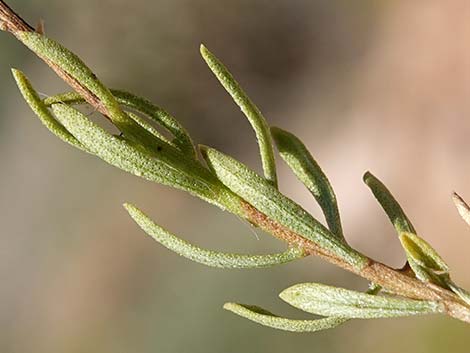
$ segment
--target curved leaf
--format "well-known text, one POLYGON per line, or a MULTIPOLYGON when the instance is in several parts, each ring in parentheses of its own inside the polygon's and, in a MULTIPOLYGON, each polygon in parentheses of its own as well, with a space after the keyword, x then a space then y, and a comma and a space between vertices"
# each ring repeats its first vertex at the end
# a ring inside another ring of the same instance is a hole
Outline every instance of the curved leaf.
POLYGON ((140 210, 134 206, 129 204, 124 204, 124 206, 134 220, 144 231, 158 242, 168 249, 182 256, 191 260, 211 267, 237 269, 248 268, 264 268, 285 263, 305 257, 303 250, 296 248, 291 248, 282 253, 263 255, 247 255, 241 254, 225 253, 203 249, 187 242, 175 236, 156 224, 140 210))
POLYGON ((65 142, 66 142, 77 148, 85 151, 84 146, 71 134, 65 129, 65 127, 56 120, 48 109, 32 86, 30 82, 22 72, 18 70, 12 69, 12 72, 18 87, 23 96, 23 97, 29 106, 41 121, 45 127, 55 135, 65 142))
POLYGON ((348 318, 331 317, 313 320, 298 320, 279 317, 262 308, 256 306, 234 303, 226 303, 224 306, 225 309, 254 322, 265 326, 286 331, 295 332, 314 332, 334 328, 349 320, 348 318))
POLYGON ((382 182, 369 172, 364 173, 363 181, 367 184, 382 207, 390 219, 399 234, 403 232, 414 233, 416 234, 416 231, 412 224, 397 201, 396 200, 391 193, 382 182))
POLYGON ((354 318, 361 318, 365 319, 370 318, 397 317, 435 313, 443 312, 443 309, 439 303, 430 301, 423 301, 400 298, 393 298, 373 295, 324 285, 315 283, 305 283, 292 286, 280 293, 280 298, 297 308, 307 312, 324 316, 338 316, 354 318))
POLYGON ((215 55, 210 52, 204 45, 201 45, 200 50, 202 56, 211 70, 245 115, 254 129, 258 141, 264 174, 267 180, 277 187, 277 179, 275 162, 272 139, 269 127, 261 112, 258 108, 250 99, 228 70, 215 55))
POLYGON ((307 188, 312 194, 320 206, 325 216, 325 218, 330 230, 339 238, 344 240, 339 211, 334 191, 328 179, 305 146, 295 135, 276 127, 272 127, 271 131, 280 155, 289 166, 298 178, 307 188))

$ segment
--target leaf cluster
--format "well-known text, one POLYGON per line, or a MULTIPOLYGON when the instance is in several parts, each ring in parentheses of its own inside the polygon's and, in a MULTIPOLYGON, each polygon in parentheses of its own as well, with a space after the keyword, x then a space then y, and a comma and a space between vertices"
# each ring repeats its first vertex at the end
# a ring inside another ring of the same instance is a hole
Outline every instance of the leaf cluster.
MULTIPOLYGON (((143 98, 131 93, 107 88, 89 68, 73 53, 58 43, 35 31, 15 31, 15 36, 72 84, 75 91, 41 99, 25 75, 17 70, 13 70, 13 75, 25 100, 42 123, 55 135, 72 146, 99 158, 113 166, 147 180, 185 191, 258 226, 287 242, 287 247, 284 252, 272 254, 235 254, 206 249, 189 243, 153 222, 143 211, 130 204, 123 205, 129 214, 142 230, 166 248, 188 259, 209 266, 228 269, 264 268, 297 260, 311 254, 318 255, 363 277, 373 261, 350 246, 345 238, 336 196, 327 177, 301 140, 292 133, 276 127, 270 127, 262 114, 221 61, 205 47, 201 45, 201 55, 215 76, 241 110, 253 128, 258 144, 264 175, 259 175, 238 160, 213 148, 194 144, 189 134, 173 116, 160 107, 143 98), (299 205, 279 191, 276 171, 274 146, 281 157, 316 200, 325 217, 325 224, 316 219, 299 205), (88 118, 76 106, 90 104, 115 126, 120 133, 113 134, 88 118)), ((407 266, 393 273, 409 278, 410 286, 419 284, 424 288, 439 288, 445 295, 410 296, 397 292, 391 278, 377 275, 377 282, 365 293, 313 283, 297 284, 280 292, 280 299, 303 311, 324 317, 320 319, 300 320, 279 317, 262 308, 245 304, 227 303, 224 308, 236 314, 263 325, 293 332, 312 332, 335 327, 351 319, 385 318, 438 313, 451 315, 444 299, 456 301, 456 305, 470 310, 470 295, 451 280, 448 266, 432 246, 420 237, 401 207, 383 183, 369 172, 364 175, 365 181, 395 228, 407 258, 407 266)), ((454 196, 460 214, 467 222, 470 218, 469 208, 460 197, 454 196)), ((458 318, 468 318, 468 311, 458 318)))

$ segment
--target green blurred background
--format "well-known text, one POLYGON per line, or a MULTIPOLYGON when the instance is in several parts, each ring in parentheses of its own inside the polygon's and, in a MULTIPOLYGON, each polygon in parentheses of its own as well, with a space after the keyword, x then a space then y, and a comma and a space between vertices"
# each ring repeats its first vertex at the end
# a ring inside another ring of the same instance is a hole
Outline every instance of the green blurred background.
MULTIPOLYGON (((257 148, 251 127, 200 59, 198 49, 202 41, 227 64, 272 124, 286 128, 301 136, 331 179, 339 198, 347 239, 356 247, 391 266, 401 266, 405 260, 395 233, 360 177, 370 169, 392 189, 421 233, 447 258, 457 282, 470 286, 469 269, 470 231, 459 218, 449 198, 454 189, 470 200, 470 20, 470 3, 463 1, 293 1, 140 0, 8 1, 11 5, 33 24, 41 17, 46 20, 46 33, 80 55, 110 87, 127 89, 146 96, 178 117, 198 143, 211 145, 238 158, 260 171, 257 148)), ((222 310, 225 300, 256 304, 292 317, 307 317, 277 299, 279 291, 297 282, 315 281, 364 290, 366 282, 313 257, 269 270, 223 271, 196 265, 169 252, 144 235, 120 207, 124 201, 135 203, 165 227, 196 244, 224 250, 260 252, 281 249, 282 245, 262 233, 256 234, 243 222, 183 193, 138 179, 64 144, 45 130, 22 100, 10 75, 10 66, 24 70, 41 93, 49 96, 67 88, 43 63, 10 36, 0 32, 0 218, 0 351, 5 353, 158 352, 167 353, 298 352, 469 352, 470 326, 442 317, 350 322, 337 329, 315 334, 291 334, 260 327, 222 310)), ((321 215, 311 197, 279 160, 281 189, 321 219, 321 215)))

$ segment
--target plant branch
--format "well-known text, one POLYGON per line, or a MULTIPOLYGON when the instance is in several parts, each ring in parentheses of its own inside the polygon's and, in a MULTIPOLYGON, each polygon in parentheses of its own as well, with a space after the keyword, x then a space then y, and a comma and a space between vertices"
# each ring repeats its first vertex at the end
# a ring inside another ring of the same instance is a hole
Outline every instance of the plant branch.
POLYGON ((411 277, 402 271, 393 269, 379 262, 369 258, 368 264, 360 270, 358 270, 342 259, 320 248, 314 242, 295 233, 269 218, 251 205, 245 202, 243 206, 245 212, 246 218, 251 222, 267 232, 284 241, 291 245, 295 245, 302 248, 311 255, 318 256, 327 261, 335 265, 383 287, 394 294, 414 299, 427 300, 434 300, 442 303, 448 315, 460 320, 470 323, 470 308, 457 296, 453 293, 430 283, 424 283, 413 277, 411 277))
MULTIPOLYGON (((177 167, 175 173, 184 170, 184 176, 191 176, 192 168, 200 173, 200 189, 207 190, 206 201, 211 200, 212 184, 227 192, 227 197, 232 199, 221 203, 224 207, 292 246, 303 249, 308 254, 318 256, 335 265, 383 287, 393 294, 412 299, 435 301, 442 305, 446 314, 470 324, 470 307, 459 296, 444 288, 428 282, 422 281, 415 277, 408 267, 401 270, 395 270, 350 248, 343 242, 341 226, 338 226, 340 238, 329 239, 329 248, 307 237, 299 230, 295 231, 280 223, 279 219, 270 214, 271 218, 263 212, 267 212, 259 205, 244 197, 245 201, 234 193, 225 189, 218 179, 213 180, 215 176, 196 161, 189 162, 183 158, 178 163, 174 162, 177 167), (342 249, 353 258, 362 260, 357 265, 340 253, 333 253, 332 245, 342 249), (210 185, 203 184, 206 180, 211 181, 210 185)), ((106 133, 91 125, 71 108, 66 106, 53 108, 53 112, 62 119, 61 123, 71 132, 77 128, 77 122, 81 122, 84 127, 75 135, 83 134, 80 143, 85 143, 89 150, 100 156, 101 142, 116 147, 109 152, 110 164, 126 165, 129 172, 137 171, 143 165, 151 165, 158 159, 154 155, 150 156, 114 137, 109 137, 106 133), (143 162, 135 166, 128 164, 138 154, 143 162), (118 161, 115 154, 122 153, 127 150, 128 154, 118 161), (89 148, 92 144, 96 145, 94 150, 89 148), (75 114, 74 120, 69 118, 75 114), (102 138, 99 142, 97 136, 102 138)), ((118 115, 114 109, 114 95, 103 86, 103 90, 96 94, 78 79, 40 52, 32 50, 68 84, 93 107, 108 118, 118 115), (110 101, 106 95, 99 97, 102 91, 112 97, 110 101)), ((10 33, 25 44, 24 34, 37 32, 33 28, 10 8, 4 1, 0 0, 0 29, 10 33)), ((274 160, 270 148, 266 158, 266 170, 270 171, 271 182, 275 184, 274 160)), ((152 175, 147 179, 162 182, 167 175, 152 175)), ((161 170, 167 173, 167 162, 163 159, 161 170)), ((187 184, 194 188, 194 179, 188 177, 187 184)), ((136 133, 135 137, 144 139, 149 136, 136 133)), ((85 73, 97 78, 90 70, 85 73)), ((202 192, 192 192, 200 197, 202 192)), ((191 145, 191 141, 187 140, 185 145, 191 145)), ((180 159, 178 154, 173 160, 180 159)), ((268 137, 266 145, 271 143, 268 137)), ((329 197, 336 202, 334 196, 329 197)), ((241 178, 245 175, 235 175, 241 178)), ((155 141, 148 138, 146 141, 155 141)), ((249 99, 243 95, 244 100, 249 99)), ((263 126, 264 131, 268 127, 263 126)))

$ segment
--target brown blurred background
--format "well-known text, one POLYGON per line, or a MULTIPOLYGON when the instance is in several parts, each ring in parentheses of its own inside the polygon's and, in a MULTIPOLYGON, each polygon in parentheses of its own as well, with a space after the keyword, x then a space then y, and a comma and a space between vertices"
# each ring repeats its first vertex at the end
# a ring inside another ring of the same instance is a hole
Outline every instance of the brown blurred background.
MULTIPOLYGON (((391 188, 420 232, 443 254, 453 269, 455 280, 470 287, 469 269, 470 231, 460 220, 449 198, 453 189, 470 198, 470 3, 462 0, 392 1, 223 1, 207 0, 107 1, 11 0, 10 4, 32 23, 43 16, 48 34, 79 54, 109 86, 130 90, 150 98, 180 119, 198 143, 211 145, 237 157, 260 171, 256 144, 249 124, 206 68, 197 50, 202 41, 226 63, 272 124, 286 128, 301 136, 331 179, 339 199, 347 237, 354 246, 393 266, 401 266, 405 259, 392 227, 360 178, 369 169, 391 188)), ((362 290, 367 283, 313 257, 269 270, 225 271, 203 267, 172 254, 148 238, 131 220, 120 205, 126 201, 137 204, 162 225, 194 243, 223 250, 260 252, 283 248, 281 244, 260 233, 258 239, 244 223, 181 192, 146 182, 113 168, 60 142, 44 129, 19 96, 9 70, 11 66, 23 70, 43 94, 50 95, 66 89, 48 68, 10 36, 0 33, 0 179, 0 351, 5 353, 158 352, 166 353, 305 352, 468 352, 470 326, 442 317, 350 322, 337 329, 315 334, 290 334, 261 327, 221 310, 224 301, 250 302, 292 317, 307 317, 276 298, 279 291, 297 282, 315 281, 362 290)), ((281 189, 317 216, 322 217, 312 198, 279 160, 281 189)))

